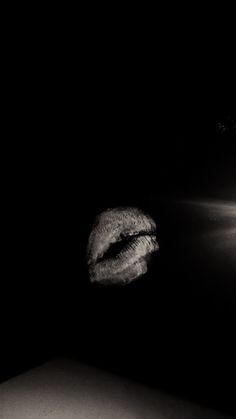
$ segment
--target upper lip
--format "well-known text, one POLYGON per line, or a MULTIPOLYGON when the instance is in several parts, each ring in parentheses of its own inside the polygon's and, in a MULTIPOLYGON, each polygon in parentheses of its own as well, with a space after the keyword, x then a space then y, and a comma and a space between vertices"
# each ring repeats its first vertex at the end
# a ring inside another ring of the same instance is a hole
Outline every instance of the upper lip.
POLYGON ((92 282, 109 283, 125 283, 130 282, 145 273, 147 269, 147 256, 159 249, 156 239, 156 225, 153 219, 148 215, 136 208, 115 208, 109 209, 100 214, 96 219, 88 242, 87 257, 89 268, 90 278, 92 282), (113 257, 106 258, 107 253, 114 243, 122 243, 121 250, 113 257))

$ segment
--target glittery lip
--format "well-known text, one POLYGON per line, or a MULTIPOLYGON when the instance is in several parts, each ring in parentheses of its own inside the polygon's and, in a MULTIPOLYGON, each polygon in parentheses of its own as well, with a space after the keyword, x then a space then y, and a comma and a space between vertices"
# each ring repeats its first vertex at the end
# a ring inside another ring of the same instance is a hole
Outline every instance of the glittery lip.
POLYGON ((96 219, 88 241, 87 253, 87 257, 90 281, 94 283, 118 285, 125 285, 135 280, 146 273, 148 268, 148 262, 150 255, 159 250, 159 247, 156 238, 156 225, 153 219, 148 215, 143 213, 139 208, 119 208, 109 209, 98 215, 96 219), (111 248, 118 245, 119 251, 114 255, 110 256, 109 253, 111 248))

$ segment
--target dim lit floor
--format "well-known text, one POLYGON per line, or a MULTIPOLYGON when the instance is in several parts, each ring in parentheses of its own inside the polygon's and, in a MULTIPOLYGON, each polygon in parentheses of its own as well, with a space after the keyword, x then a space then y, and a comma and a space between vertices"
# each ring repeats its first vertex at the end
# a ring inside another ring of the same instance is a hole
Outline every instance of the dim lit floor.
POLYGON ((0 419, 39 419, 43 418, 54 419, 186 419, 208 419, 219 418, 226 419, 230 417, 174 398, 139 384, 121 378, 94 368, 76 363, 65 359, 57 359, 7 381, 0 386, 0 419))

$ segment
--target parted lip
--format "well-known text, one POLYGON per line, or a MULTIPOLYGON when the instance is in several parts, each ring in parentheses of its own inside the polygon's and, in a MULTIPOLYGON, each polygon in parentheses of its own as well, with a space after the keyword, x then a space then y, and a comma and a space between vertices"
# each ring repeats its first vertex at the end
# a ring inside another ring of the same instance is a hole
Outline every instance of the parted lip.
POLYGON ((153 219, 148 215, 142 212, 139 208, 115 208, 106 210, 97 216, 88 241, 87 253, 87 257, 90 281, 102 284, 115 284, 120 285, 129 283, 146 273, 149 256, 160 248, 159 247, 156 238, 156 225, 153 219), (111 248, 118 245, 119 251, 111 256, 109 254, 111 248))

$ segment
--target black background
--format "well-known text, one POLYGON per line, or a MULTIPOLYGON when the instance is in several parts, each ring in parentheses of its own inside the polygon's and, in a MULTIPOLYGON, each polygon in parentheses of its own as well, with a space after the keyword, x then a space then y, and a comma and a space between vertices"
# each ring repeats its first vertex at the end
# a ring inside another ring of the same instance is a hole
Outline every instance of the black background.
MULTIPOLYGON (((126 81, 105 75, 106 89, 103 79, 87 76, 82 95, 70 82, 59 90, 53 74, 47 85, 41 84, 27 98, 27 116, 23 112, 17 120, 14 132, 29 139, 27 143, 21 141, 10 149, 4 179, 7 189, 6 237, 4 256, 7 268, 2 278, 2 323, 1 380, 6 379, 54 356, 65 355, 114 371, 198 402, 235 413, 235 298, 234 268, 221 261, 208 260, 206 249, 198 245, 199 232, 208 228, 207 222, 186 206, 180 203, 181 199, 205 199, 212 198, 235 201, 235 137, 229 133, 223 136, 215 132, 212 115, 195 106, 187 94, 183 105, 180 99, 182 91, 161 94, 148 80, 140 86, 132 73, 126 81), (106 208, 121 205, 135 205, 150 213, 157 222, 160 251, 149 272, 145 277, 127 287, 118 289, 92 287, 88 282, 85 255, 87 239, 96 213, 106 208), (34 97, 39 100, 36 107, 34 97)), ((233 109, 221 103, 216 110, 217 118, 223 119, 233 109)))

